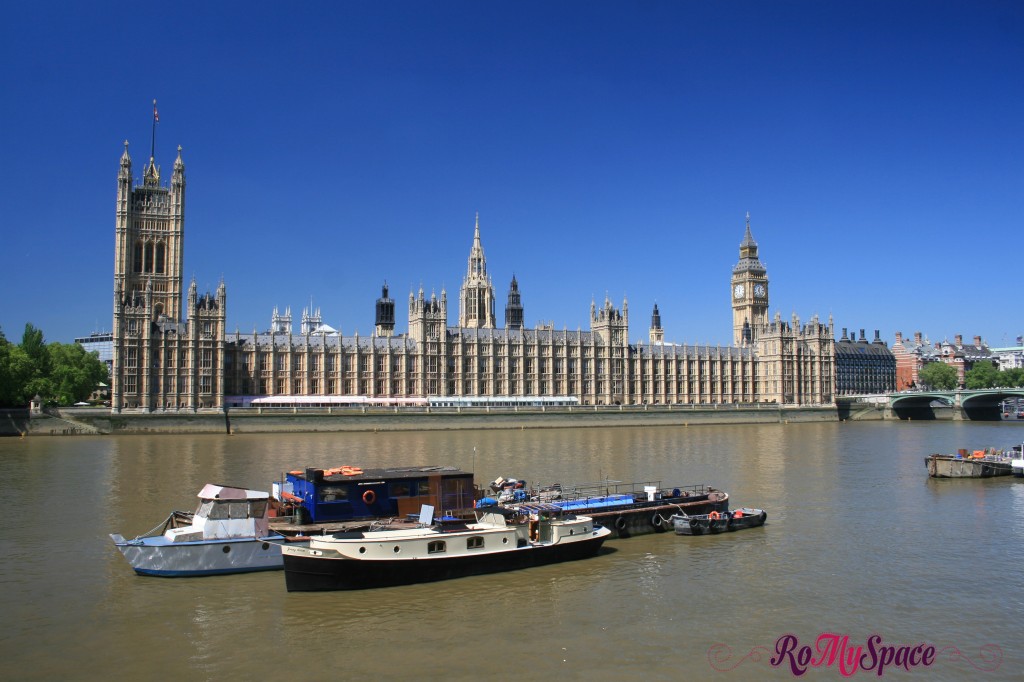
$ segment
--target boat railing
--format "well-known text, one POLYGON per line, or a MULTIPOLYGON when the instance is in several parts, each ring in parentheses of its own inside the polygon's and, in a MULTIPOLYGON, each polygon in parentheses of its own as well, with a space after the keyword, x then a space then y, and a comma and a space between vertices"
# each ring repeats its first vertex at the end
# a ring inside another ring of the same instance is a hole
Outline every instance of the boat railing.
POLYGON ((648 491, 652 489, 660 496, 670 495, 674 497, 695 497, 709 494, 713 489, 704 484, 699 484, 664 488, 661 480, 627 482, 612 480, 567 485, 555 484, 535 488, 535 495, 539 500, 554 499, 574 501, 603 500, 617 496, 629 496, 639 500, 646 500, 648 491))
POLYGON ((165 520, 159 523, 147 532, 140 535, 136 536, 136 540, 144 538, 162 535, 169 529, 185 527, 192 525, 194 518, 194 513, 185 511, 173 510, 165 520))

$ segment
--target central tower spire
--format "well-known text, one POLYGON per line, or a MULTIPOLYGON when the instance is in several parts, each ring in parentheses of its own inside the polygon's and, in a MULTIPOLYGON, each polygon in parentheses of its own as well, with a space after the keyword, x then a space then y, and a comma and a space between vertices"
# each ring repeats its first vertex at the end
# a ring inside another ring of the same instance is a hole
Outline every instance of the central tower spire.
POLYGON ((469 254, 467 272, 460 291, 460 307, 459 326, 465 328, 496 328, 493 284, 487 273, 485 256, 480 237, 479 213, 476 213, 473 243, 469 254))

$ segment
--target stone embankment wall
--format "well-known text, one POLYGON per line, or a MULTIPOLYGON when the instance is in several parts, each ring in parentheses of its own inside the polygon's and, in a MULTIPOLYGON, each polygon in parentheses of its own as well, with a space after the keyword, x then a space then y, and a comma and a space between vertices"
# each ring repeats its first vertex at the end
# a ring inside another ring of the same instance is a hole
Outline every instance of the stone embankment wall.
POLYGON ((473 408, 396 409, 384 408, 318 410, 266 409, 233 409, 226 412, 167 414, 112 414, 105 408, 65 408, 48 415, 23 419, 8 435, 76 435, 88 433, 104 434, 314 432, 481 429, 517 429, 631 426, 796 423, 838 421, 838 415, 835 406, 809 407, 662 406, 624 407, 497 409, 473 408))

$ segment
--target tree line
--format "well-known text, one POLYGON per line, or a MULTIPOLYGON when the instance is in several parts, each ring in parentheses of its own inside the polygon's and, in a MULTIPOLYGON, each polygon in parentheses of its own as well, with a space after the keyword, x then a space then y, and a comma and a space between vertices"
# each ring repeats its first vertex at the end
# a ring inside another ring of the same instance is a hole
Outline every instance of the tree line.
POLYGON ((81 344, 45 343, 43 332, 30 323, 27 323, 20 344, 10 343, 0 328, 0 407, 25 407, 38 394, 45 404, 69 405, 86 400, 101 383, 109 381, 107 366, 100 361, 96 352, 87 352, 81 344))
MULTIPOLYGON (((964 387, 968 389, 979 389, 1003 387, 1024 387, 1024 368, 1013 368, 1005 370, 1000 370, 990 361, 975 362, 972 368, 964 373, 964 387)), ((941 362, 932 362, 927 364, 919 370, 918 377, 919 383, 934 390, 951 390, 957 387, 958 381, 958 372, 954 366, 941 362)))

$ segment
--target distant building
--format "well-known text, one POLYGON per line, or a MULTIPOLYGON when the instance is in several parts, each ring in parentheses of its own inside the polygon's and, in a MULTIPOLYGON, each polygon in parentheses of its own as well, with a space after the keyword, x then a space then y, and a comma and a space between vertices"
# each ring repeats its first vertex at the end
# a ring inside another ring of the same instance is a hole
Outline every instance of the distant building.
POLYGON ((980 336, 974 336, 972 344, 964 344, 962 335, 955 335, 952 343, 946 340, 932 344, 919 332, 915 332, 913 339, 904 338, 901 332, 897 332, 892 350, 897 362, 897 390, 905 390, 918 387, 918 373, 925 364, 932 362, 942 362, 954 367, 957 371, 957 383, 963 385, 965 374, 978 362, 989 361, 996 363, 1000 360, 983 341, 980 336))
POLYGON ((99 360, 107 366, 109 377, 113 364, 113 336, 112 332, 93 332, 89 336, 76 338, 74 342, 80 344, 88 352, 97 352, 99 360))
POLYGON ((993 355, 997 360, 999 370, 1006 370, 1020 368, 1024 368, 1024 337, 1018 336, 1016 339, 1016 346, 990 349, 993 355))
POLYGON ((847 328, 842 328, 842 337, 835 342, 836 395, 888 393, 895 390, 897 374, 897 359, 881 338, 878 330, 875 330, 874 340, 869 343, 865 336, 865 332, 861 328, 859 339, 853 334, 847 336, 847 328))

